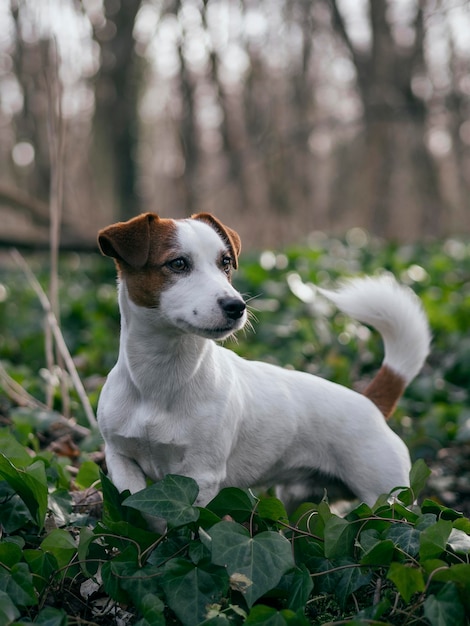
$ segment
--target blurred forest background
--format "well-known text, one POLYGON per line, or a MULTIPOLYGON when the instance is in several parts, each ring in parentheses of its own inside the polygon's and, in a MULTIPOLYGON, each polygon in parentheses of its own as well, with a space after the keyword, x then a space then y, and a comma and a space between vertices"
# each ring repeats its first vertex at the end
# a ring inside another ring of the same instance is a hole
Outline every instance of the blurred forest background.
POLYGON ((166 216, 184 217, 195 211, 211 211, 237 229, 248 247, 282 244, 300 239, 314 229, 340 235, 355 225, 392 240, 408 241, 470 232, 470 4, 466 0, 125 0, 0 0, 0 244, 47 244, 50 203, 62 210, 62 245, 78 249, 94 248, 97 229, 114 220, 126 219, 143 210, 155 210, 166 216))

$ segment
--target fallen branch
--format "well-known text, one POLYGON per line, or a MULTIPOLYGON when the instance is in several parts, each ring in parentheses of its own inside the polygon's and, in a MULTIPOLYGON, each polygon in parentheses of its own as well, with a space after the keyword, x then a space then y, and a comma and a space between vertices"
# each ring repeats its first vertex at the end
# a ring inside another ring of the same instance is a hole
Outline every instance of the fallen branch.
POLYGON ((87 395, 77 371, 64 339, 59 325, 53 312, 48 298, 42 287, 22 255, 15 249, 11 249, 11 255, 14 260, 24 272, 30 284, 36 293, 43 309, 46 314, 46 320, 51 330, 55 340, 57 348, 63 359, 66 367, 70 375, 73 384, 82 404, 89 423, 92 428, 97 428, 97 422, 92 408, 87 395))
MULTIPOLYGON (((10 376, 0 362, 0 382, 6 394, 10 398, 20 406, 38 410, 49 411, 47 406, 29 393, 15 380, 10 376)), ((72 419, 67 419, 59 413, 54 412, 58 422, 66 425, 75 434, 81 437, 87 437, 90 433, 90 429, 77 424, 72 419)))
POLYGON ((30 394, 16 381, 8 374, 0 362, 0 382, 1 382, 6 394, 20 406, 35 409, 48 410, 48 407, 30 394))

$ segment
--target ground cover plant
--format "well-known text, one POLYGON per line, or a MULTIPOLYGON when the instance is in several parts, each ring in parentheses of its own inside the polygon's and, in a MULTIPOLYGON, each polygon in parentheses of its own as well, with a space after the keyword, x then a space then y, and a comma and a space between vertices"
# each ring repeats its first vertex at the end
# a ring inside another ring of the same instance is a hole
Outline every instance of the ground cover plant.
MULTIPOLYGON (((410 489, 400 489, 380 499, 373 508, 356 503, 344 518, 333 513, 326 497, 304 505, 290 518, 274 494, 225 489, 205 508, 194 507, 198 486, 187 477, 169 476, 140 495, 119 494, 104 475, 100 436, 88 423, 77 393, 70 387, 65 404, 57 373, 44 368, 44 313, 24 274, 6 253, 0 261, 0 421, 0 624, 201 624, 407 624, 466 625, 470 611, 470 525, 469 516, 470 366, 470 245, 454 239, 421 246, 395 246, 368 239, 363 231, 353 230, 345 240, 330 240, 317 233, 303 246, 245 257, 236 280, 253 310, 255 332, 242 333, 229 347, 250 358, 260 358, 320 374, 349 386, 366 382, 381 361, 380 341, 370 330, 342 316, 315 294, 314 284, 329 285, 351 274, 391 271, 423 298, 433 332, 433 352, 421 376, 408 388, 392 425, 406 439, 414 460, 410 489), (155 514, 167 519, 168 531, 163 537, 149 530, 143 514, 155 514), (52 407, 46 407, 45 383, 53 384, 52 407), (73 419, 63 419, 66 404, 73 419), (434 470, 431 478, 425 460, 434 470)), ((113 265, 98 256, 65 255, 60 261, 61 329, 94 408, 103 379, 116 358, 119 326, 113 265)), ((48 281, 44 258, 30 257, 28 263, 43 285, 48 281)))

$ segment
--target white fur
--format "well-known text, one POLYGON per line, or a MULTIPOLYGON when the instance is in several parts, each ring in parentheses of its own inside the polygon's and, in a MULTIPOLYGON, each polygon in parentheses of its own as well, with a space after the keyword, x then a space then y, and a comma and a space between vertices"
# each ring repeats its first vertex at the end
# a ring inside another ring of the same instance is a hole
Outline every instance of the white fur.
POLYGON ((335 303, 338 308, 351 317, 374 328, 380 332, 384 343, 385 355, 383 363, 402 376, 408 384, 419 372, 428 354, 431 339, 426 317, 418 298, 410 289, 398 284, 392 276, 384 275, 376 278, 366 277, 346 282, 339 291, 319 290, 322 294, 335 303))
MULTIPOLYGON (((110 475, 119 490, 139 491, 146 486, 145 476, 157 481, 169 473, 193 476, 200 488, 197 504, 205 505, 225 486, 281 485, 280 495, 286 495, 283 485, 296 484, 307 495, 313 486, 312 472, 317 471, 340 478, 365 502, 372 504, 378 496, 400 485, 408 485, 410 460, 406 445, 389 427, 379 409, 365 396, 316 376, 242 358, 230 350, 218 345, 208 337, 223 338, 244 325, 245 314, 227 331, 223 332, 225 321, 217 302, 224 297, 241 298, 215 262, 225 245, 212 226, 196 220, 177 220, 178 246, 191 259, 193 271, 180 277, 160 295, 160 305, 154 308, 139 307, 131 301, 125 280, 118 285, 122 324, 119 357, 102 391, 98 411, 99 424, 106 443, 106 458, 110 475)), ((392 282, 379 279, 367 279, 353 282, 329 297, 348 313, 377 327, 384 336, 388 363, 408 380, 420 369, 426 355, 429 339, 426 320, 415 298, 392 282)))

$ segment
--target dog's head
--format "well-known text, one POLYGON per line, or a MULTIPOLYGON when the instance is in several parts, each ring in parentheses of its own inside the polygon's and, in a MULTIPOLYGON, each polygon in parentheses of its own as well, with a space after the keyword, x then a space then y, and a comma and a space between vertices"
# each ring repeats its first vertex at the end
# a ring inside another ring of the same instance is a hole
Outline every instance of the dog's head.
POLYGON ((153 213, 145 213, 125 222, 116 223, 101 230, 97 239, 102 253, 115 259, 121 281, 125 284, 129 298, 135 306, 153 310, 170 325, 182 331, 210 338, 221 339, 242 328, 246 321, 246 306, 241 296, 231 284, 232 270, 237 268, 241 244, 238 234, 209 213, 200 213, 183 220, 163 219, 153 213))

